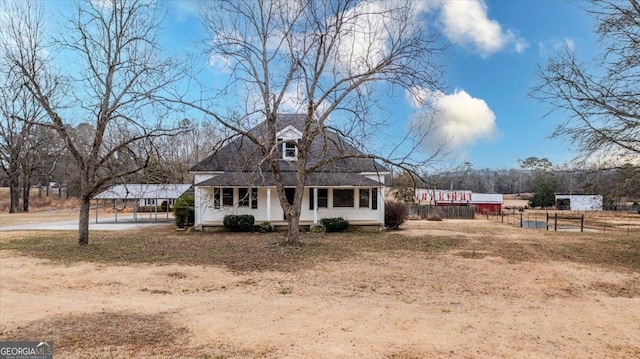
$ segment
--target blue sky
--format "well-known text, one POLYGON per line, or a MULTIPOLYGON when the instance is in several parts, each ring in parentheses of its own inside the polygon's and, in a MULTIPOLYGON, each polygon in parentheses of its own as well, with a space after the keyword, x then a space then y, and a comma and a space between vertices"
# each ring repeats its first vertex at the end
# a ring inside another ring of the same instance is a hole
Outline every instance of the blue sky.
MULTIPOLYGON (((528 93, 536 83, 536 69, 561 46, 568 45, 574 48, 579 55, 586 59, 597 50, 592 20, 579 6, 581 2, 569 2, 558 0, 450 0, 427 1, 423 4, 430 9, 423 14, 449 47, 443 60, 446 66, 445 87, 441 96, 442 121, 446 124, 452 153, 444 163, 450 167, 468 160, 476 168, 509 168, 518 166, 518 160, 533 156, 549 158, 554 164, 566 163, 575 155, 567 142, 548 139, 563 114, 557 114, 544 118, 549 108, 529 97, 528 93)), ((167 28, 171 33, 172 42, 185 44, 201 35, 192 36, 200 31, 197 22, 197 3, 189 0, 170 1, 171 9, 167 28)), ((394 112, 399 124, 405 124, 413 110, 410 99, 394 100, 394 112)), ((405 125, 399 125, 397 131, 402 131, 405 125)))
POLYGON ((490 168, 517 167, 517 160, 531 156, 546 157, 556 164, 567 162, 573 157, 573 152, 568 143, 548 138, 563 115, 557 113, 543 119, 549 108, 528 96, 530 89, 537 83, 536 70, 539 65, 544 66, 548 57, 565 43, 575 47, 578 54, 593 55, 595 40, 591 19, 574 4, 562 1, 547 0, 531 1, 490 1, 486 2, 488 18, 498 22, 504 31, 511 31, 528 44, 522 52, 516 52, 512 43, 486 57, 479 56, 470 49, 453 45, 449 50, 449 57, 447 77, 450 87, 466 91, 472 97, 484 100, 494 114, 497 132, 494 136, 477 138, 474 144, 459 149, 458 155, 472 163, 477 168, 490 168))
MULTIPOLYGON (((538 65, 544 65, 548 57, 561 46, 567 45, 574 48, 580 58, 587 59, 597 51, 592 19, 578 6, 582 3, 557 0, 426 0, 417 3, 426 9, 421 14, 433 30, 441 35, 442 41, 449 46, 442 61, 446 67, 443 91, 437 95, 439 112, 438 119, 442 129, 433 138, 445 136, 451 142, 451 155, 444 161, 444 166, 455 166, 465 161, 471 162, 475 168, 518 168, 518 160, 533 156, 549 158, 554 164, 561 164, 572 159, 574 154, 568 143, 548 138, 562 118, 562 113, 543 118, 549 108, 529 97, 528 92, 537 83, 536 70, 538 65)), ((173 54, 192 48, 205 37, 198 18, 198 3, 194 0, 168 0, 168 15, 165 20, 162 42, 173 54)), ((390 100, 398 124, 395 131, 401 132, 405 130, 412 112, 416 110, 416 101, 405 94, 396 94, 397 98, 390 100)), ((63 8, 60 3, 50 2, 55 7, 63 8)))

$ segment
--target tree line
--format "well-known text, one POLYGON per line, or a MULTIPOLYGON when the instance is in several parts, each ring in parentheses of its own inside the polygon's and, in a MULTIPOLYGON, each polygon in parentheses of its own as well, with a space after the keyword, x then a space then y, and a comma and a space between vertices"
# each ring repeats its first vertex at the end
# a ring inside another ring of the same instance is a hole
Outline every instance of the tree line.
POLYGON ((616 168, 596 168, 584 169, 571 168, 567 164, 555 165, 546 158, 530 157, 519 161, 519 167, 507 169, 474 168, 470 161, 454 168, 425 173, 417 181, 405 172, 398 173, 389 181, 399 200, 413 201, 414 188, 469 190, 476 193, 518 194, 531 201, 530 205, 534 207, 549 207, 554 205, 556 193, 569 194, 602 194, 605 209, 621 209, 627 201, 640 201, 640 168, 631 164, 627 164, 616 168))

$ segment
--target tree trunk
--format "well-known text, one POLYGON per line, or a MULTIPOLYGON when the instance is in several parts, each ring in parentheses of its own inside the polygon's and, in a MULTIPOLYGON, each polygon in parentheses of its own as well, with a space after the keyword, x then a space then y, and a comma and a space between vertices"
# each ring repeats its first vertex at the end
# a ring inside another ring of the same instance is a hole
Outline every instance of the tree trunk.
POLYGON ((29 204, 30 186, 30 182, 27 177, 24 182, 23 187, 22 196, 23 194, 23 211, 28 213, 29 209, 29 204))
POLYGON ((20 187, 19 178, 16 176, 12 176, 9 178, 10 196, 10 202, 9 213, 16 213, 21 211, 19 202, 20 196, 20 187))
POLYGON ((290 246, 301 246, 300 237, 299 221, 300 215, 299 211, 293 211, 288 217, 288 230, 286 239, 283 244, 290 246))
POLYGON ((78 245, 83 246, 88 245, 89 241, 89 219, 91 199, 89 196, 84 196, 84 194, 81 198, 80 208, 79 223, 79 232, 78 245))

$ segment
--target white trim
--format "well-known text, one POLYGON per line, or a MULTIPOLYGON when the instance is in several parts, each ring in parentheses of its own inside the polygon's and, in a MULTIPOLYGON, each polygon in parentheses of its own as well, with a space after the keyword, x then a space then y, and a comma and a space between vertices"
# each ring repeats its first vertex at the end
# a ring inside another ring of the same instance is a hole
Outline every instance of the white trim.
POLYGON ((298 130, 298 129, 291 125, 290 125, 276 133, 276 138, 280 137, 284 140, 291 140, 295 139, 295 140, 303 138, 302 137, 302 132, 298 130), (295 133, 295 136, 284 136, 287 132, 291 132, 295 133))

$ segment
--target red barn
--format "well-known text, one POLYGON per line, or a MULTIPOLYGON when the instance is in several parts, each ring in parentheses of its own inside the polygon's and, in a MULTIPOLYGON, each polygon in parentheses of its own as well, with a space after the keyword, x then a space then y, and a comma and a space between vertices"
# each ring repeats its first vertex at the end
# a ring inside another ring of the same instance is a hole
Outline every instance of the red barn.
POLYGON ((500 213, 503 202, 503 195, 501 194, 472 193, 471 198, 468 205, 472 205, 476 206, 476 213, 483 214, 493 214, 500 213))

